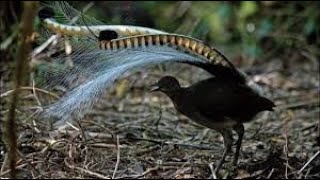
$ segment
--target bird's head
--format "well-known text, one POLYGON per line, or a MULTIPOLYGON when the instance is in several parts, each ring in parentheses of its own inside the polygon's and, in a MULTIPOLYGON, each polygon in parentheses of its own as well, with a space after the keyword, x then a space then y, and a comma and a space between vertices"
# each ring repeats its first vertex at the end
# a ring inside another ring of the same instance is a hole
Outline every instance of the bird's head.
POLYGON ((160 91, 169 94, 173 92, 175 92, 181 89, 180 85, 177 79, 171 76, 164 76, 166 77, 162 77, 158 82, 151 86, 149 92, 160 91))

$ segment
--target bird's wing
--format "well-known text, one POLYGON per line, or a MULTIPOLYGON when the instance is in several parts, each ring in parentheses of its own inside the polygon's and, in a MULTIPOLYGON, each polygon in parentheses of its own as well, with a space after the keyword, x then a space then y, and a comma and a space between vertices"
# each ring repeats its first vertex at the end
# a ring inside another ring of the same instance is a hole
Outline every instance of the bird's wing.
POLYGON ((243 73, 239 72, 237 69, 232 66, 233 67, 227 67, 220 64, 207 63, 197 62, 182 62, 184 63, 192 65, 200 68, 208 72, 213 75, 217 78, 222 79, 227 79, 244 84, 245 84, 246 80, 246 78, 243 73))
POLYGON ((203 81, 200 83, 195 85, 195 87, 191 89, 190 96, 189 100, 193 105, 195 109, 194 110, 199 112, 209 118, 214 118, 224 116, 232 116, 238 112, 245 110, 250 104, 250 100, 252 95, 249 89, 242 88, 235 84, 229 84, 218 81, 216 83, 214 79, 208 79, 207 81, 203 81), (210 80, 212 82, 205 83, 210 80))

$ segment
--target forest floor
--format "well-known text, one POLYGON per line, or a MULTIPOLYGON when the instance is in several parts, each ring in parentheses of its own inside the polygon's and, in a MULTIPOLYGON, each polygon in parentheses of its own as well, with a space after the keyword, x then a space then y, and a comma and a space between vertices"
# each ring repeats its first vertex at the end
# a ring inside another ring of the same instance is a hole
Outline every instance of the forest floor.
MULTIPOLYGON (((50 129, 33 120, 31 111, 23 111, 29 107, 20 106, 18 114, 19 118, 18 155, 17 167, 19 178, 178 178, 212 178, 216 176, 212 171, 223 152, 223 140, 219 133, 196 124, 184 116, 176 112, 169 98, 160 93, 148 93, 148 86, 154 83, 161 77, 165 75, 175 75, 184 87, 208 76, 204 71, 185 65, 177 64, 156 67, 125 76, 119 80, 113 88, 106 90, 105 94, 90 112, 77 124, 67 125, 65 129, 50 129)), ((301 51, 286 57, 275 58, 252 65, 249 69, 258 73, 250 75, 252 79, 262 86, 266 93, 277 105, 276 111, 263 113, 257 116, 255 120, 245 124, 245 134, 237 168, 231 166, 231 161, 234 154, 230 154, 218 177, 241 178, 312 178, 316 179, 320 177, 320 158, 319 115, 320 109, 319 62, 301 51)), ((24 90, 22 100, 37 102, 36 97, 32 90, 24 90)), ((5 156, 1 153, 0 162, 2 166, 1 178, 7 177, 10 171, 4 166, 5 156)), ((9 90, 2 83, 1 95, 9 90)))

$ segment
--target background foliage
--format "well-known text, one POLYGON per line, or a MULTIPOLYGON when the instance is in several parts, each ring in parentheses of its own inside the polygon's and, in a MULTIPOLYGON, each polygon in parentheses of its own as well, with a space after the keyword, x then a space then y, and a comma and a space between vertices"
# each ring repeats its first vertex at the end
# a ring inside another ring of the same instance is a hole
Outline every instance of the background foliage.
MULTIPOLYGON (((167 1, 107 2, 96 1, 87 14, 107 24, 127 24, 151 27, 194 37, 200 39, 222 51, 236 66, 247 71, 253 79, 257 80, 275 101, 280 110, 271 116, 264 116, 248 125, 243 148, 242 163, 251 168, 240 167, 241 172, 225 175, 233 178, 250 177, 259 178, 319 178, 320 156, 307 166, 301 174, 297 173, 319 150, 320 142, 319 94, 320 18, 320 3, 311 1, 296 2, 252 1, 230 2, 205 2, 191 1, 171 2, 167 1)), ((17 112, 18 146, 19 153, 17 167, 20 178, 86 178, 90 177, 111 178, 114 174, 118 177, 143 177, 139 175, 132 175, 131 171, 145 173, 144 177, 155 178, 209 178, 211 174, 208 164, 215 161, 220 155, 221 142, 217 134, 193 123, 184 117, 176 114, 172 106, 164 96, 146 95, 144 87, 152 82, 146 82, 146 75, 148 72, 153 82, 163 75, 163 71, 145 71, 119 82, 115 88, 107 91, 102 103, 83 120, 83 126, 87 135, 101 135, 88 142, 79 130, 65 132, 49 131, 39 129, 26 120, 33 120, 31 111, 37 103, 33 91, 23 91, 17 112), (120 149, 116 150, 114 134, 120 135, 121 157, 118 173, 113 174, 120 149), (127 138, 128 133, 141 137, 141 140, 127 138), (207 150, 191 149, 195 147, 204 148, 211 146, 207 150), (161 115, 162 121, 155 123, 161 115), (163 107, 157 107, 161 101, 163 107), (161 169, 158 162, 162 163, 161 169)), ((0 1, 0 94, 2 95, 13 89, 15 66, 18 48, 21 43, 21 20, 22 6, 20 2, 0 1)), ((172 66, 169 72, 179 76, 183 83, 196 80, 199 71, 186 67, 172 66)), ((1 171, 5 172, 1 177, 7 177, 4 143, 0 141, 0 159, 1 171)), ((1 96, 1 126, 8 111, 7 105, 10 96, 1 96)), ((30 39, 34 48, 38 46, 35 40, 41 23, 39 18, 35 18, 35 33, 30 39)), ((69 4, 80 10, 89 3, 73 1, 69 4)), ((31 87, 30 74, 25 74, 23 85, 31 87)), ((2 128, 0 134, 2 140, 2 128)))
POLYGON ((281 2, 267 1, 257 2, 253 1, 231 2, 194 2, 190 1, 174 2, 161 2, 96 2, 97 6, 89 12, 93 17, 111 24, 129 24, 146 26, 192 36, 203 40, 215 45, 223 46, 229 54, 231 48, 231 55, 241 54, 246 57, 262 60, 270 57, 270 54, 282 54, 287 48, 296 49, 303 49, 319 55, 317 49, 319 42, 320 2, 281 2))

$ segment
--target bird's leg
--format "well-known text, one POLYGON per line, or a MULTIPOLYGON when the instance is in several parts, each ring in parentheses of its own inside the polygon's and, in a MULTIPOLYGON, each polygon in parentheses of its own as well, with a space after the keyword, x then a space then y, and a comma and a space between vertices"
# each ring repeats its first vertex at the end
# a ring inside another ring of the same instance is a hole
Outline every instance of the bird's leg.
POLYGON ((222 166, 224 162, 227 155, 231 150, 232 145, 233 141, 232 133, 231 129, 224 129, 219 132, 222 134, 224 142, 224 151, 222 156, 215 170, 215 171, 217 174, 219 170, 222 166))
POLYGON ((238 124, 232 128, 237 132, 238 136, 238 139, 236 143, 236 150, 234 159, 233 164, 235 166, 237 165, 238 161, 239 154, 240 152, 241 145, 244 133, 244 128, 243 124, 238 124))

